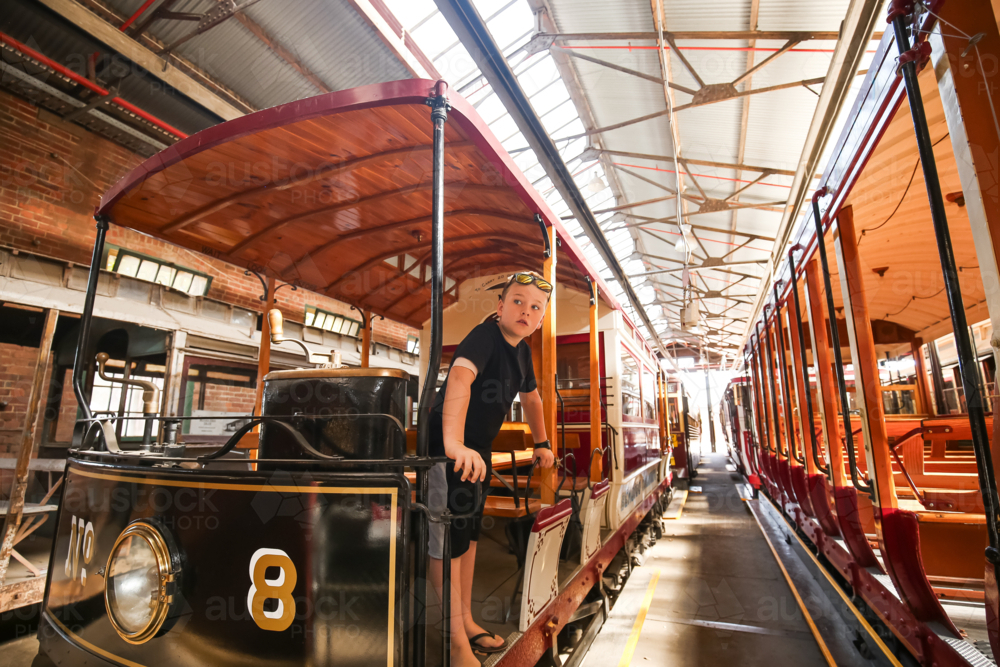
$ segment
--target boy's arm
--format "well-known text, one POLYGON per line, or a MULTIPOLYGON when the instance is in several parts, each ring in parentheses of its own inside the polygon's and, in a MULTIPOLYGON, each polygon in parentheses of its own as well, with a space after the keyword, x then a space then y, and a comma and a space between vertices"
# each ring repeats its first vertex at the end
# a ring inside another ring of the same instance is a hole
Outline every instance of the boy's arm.
MULTIPOLYGON (((537 443, 547 442, 547 437, 545 428, 543 404, 537 389, 530 392, 521 392, 519 396, 525 418, 531 430, 533 441, 537 443)), ((550 449, 535 448, 534 459, 546 468, 551 467, 554 463, 554 455, 550 449)))
POLYGON ((477 374, 465 366, 453 365, 449 374, 446 393, 442 413, 442 426, 445 455, 455 461, 455 470, 463 472, 462 481, 481 481, 485 479, 486 467, 482 458, 478 453, 464 445, 464 434, 466 418, 471 394, 471 386, 477 374))

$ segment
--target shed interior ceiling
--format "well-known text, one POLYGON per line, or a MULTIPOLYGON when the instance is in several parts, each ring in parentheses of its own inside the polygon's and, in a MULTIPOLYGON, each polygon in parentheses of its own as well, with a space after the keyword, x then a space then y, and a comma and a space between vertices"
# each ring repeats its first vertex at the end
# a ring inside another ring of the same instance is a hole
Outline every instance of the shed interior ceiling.
MULTIPOLYGON (((639 331, 668 341, 680 338, 731 360, 753 310, 753 301, 771 254, 823 84, 850 0, 805 3, 789 0, 473 0, 577 183, 656 331, 639 331), (720 31, 823 32, 826 37, 789 44, 783 39, 731 39, 720 31), (703 325, 696 334, 682 332, 679 308, 691 298, 699 299, 703 325), (662 29, 670 33, 701 33, 696 40, 682 35, 672 44, 658 44, 656 10, 664 4, 662 29), (547 41, 532 39, 540 32, 574 36, 547 41), (676 112, 668 117, 664 78, 676 112), (690 229, 682 232, 677 219, 678 206, 690 229), (610 38, 611 33, 643 33, 624 39, 610 38), (746 92, 777 86, 781 88, 753 95, 746 92), (706 91, 722 94, 716 102, 706 91)), ((411 77, 409 69, 348 0, 261 0, 205 32, 173 48, 176 53, 250 108, 260 109, 334 90, 411 77)), ((402 27, 402 37, 424 53, 452 89, 467 97, 579 244, 628 313, 632 306, 495 93, 432 0, 379 0, 402 27)), ((21 40, 29 33, 41 51, 61 62, 94 46, 94 40, 46 9, 1 18, 3 29, 21 40), (68 50, 69 37, 81 43, 68 50)), ((165 89, 147 72, 134 72, 123 81, 122 96, 190 132, 215 122, 194 102, 165 89)), ((143 0, 79 0, 83 5, 117 26, 143 6, 143 0)), ((166 47, 190 33, 198 23, 160 18, 146 26, 147 35, 166 47)), ((213 0, 159 0, 150 11, 167 4, 171 12, 201 14, 220 5, 213 0)), ((831 136, 839 134, 848 104, 831 136)))

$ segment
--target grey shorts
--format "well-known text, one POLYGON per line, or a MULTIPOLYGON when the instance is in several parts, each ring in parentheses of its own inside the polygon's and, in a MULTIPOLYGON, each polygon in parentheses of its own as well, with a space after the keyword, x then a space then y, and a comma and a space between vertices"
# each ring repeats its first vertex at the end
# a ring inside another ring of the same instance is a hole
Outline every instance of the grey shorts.
MULTIPOLYGON (((428 506, 434 516, 439 517, 447 506, 454 515, 467 514, 475 509, 473 516, 453 520, 450 527, 451 541, 451 558, 458 558, 467 552, 471 542, 478 541, 487 491, 491 475, 488 468, 486 479, 481 485, 481 497, 479 506, 474 508, 475 494, 474 483, 462 480, 453 471, 451 464, 438 463, 428 471, 428 506)), ((443 559, 445 525, 430 521, 429 532, 429 555, 436 559, 443 559)))

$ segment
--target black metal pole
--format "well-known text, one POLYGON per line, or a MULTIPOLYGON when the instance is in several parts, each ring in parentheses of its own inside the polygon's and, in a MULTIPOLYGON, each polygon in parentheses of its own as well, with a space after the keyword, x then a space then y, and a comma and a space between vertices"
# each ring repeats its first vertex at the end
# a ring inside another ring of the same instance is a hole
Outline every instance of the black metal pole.
POLYGON ((761 403, 761 414, 760 419, 763 426, 762 432, 764 438, 763 442, 765 447, 768 451, 776 453, 776 449, 771 447, 770 436, 769 412, 765 395, 764 379, 761 362, 763 358, 763 339, 759 330, 759 322, 756 330, 758 343, 756 352, 753 356, 753 360, 755 367, 755 372, 758 379, 761 403))
POLYGON ((745 352, 745 362, 750 379, 749 387, 750 403, 753 418, 751 422, 751 431, 753 443, 753 455, 758 474, 761 468, 757 450, 761 445, 762 439, 760 421, 760 410, 756 396, 756 391, 754 387, 755 382, 759 381, 755 376, 755 371, 752 364, 753 354, 752 350, 747 349, 745 352))
POLYGON ((806 413, 802 419, 804 426, 809 431, 812 448, 812 456, 815 466, 825 475, 829 475, 829 468, 823 465, 820 461, 818 453, 818 442, 815 429, 814 414, 809 376, 809 369, 805 346, 805 340, 802 319, 802 311, 797 286, 797 277, 794 256, 794 248, 788 252, 791 274, 791 284, 796 316, 796 322, 797 334, 799 342, 801 370, 805 395, 806 413))
POLYGON ((775 311, 776 339, 775 344, 778 349, 781 375, 784 394, 785 420, 788 437, 788 453, 789 459, 793 458, 801 464, 805 463, 804 457, 800 455, 795 437, 792 403, 787 369, 788 369, 785 347, 785 338, 784 331, 781 321, 781 311, 779 297, 779 285, 782 281, 776 281, 773 287, 773 292, 775 299, 775 311))
MULTIPOLYGON (((444 130, 449 106, 446 94, 448 86, 443 82, 438 82, 431 97, 425 102, 432 108, 431 115, 433 127, 431 266, 431 293, 429 357, 418 408, 418 428, 417 455, 422 458, 429 455, 429 423, 431 406, 437 389, 436 383, 441 361, 443 293, 444 183, 444 130)), ((428 519, 424 515, 418 523, 414 583, 415 624, 413 665, 421 667, 425 664, 426 632, 426 583, 428 560, 428 519)), ((426 505, 427 497, 427 470, 421 466, 417 480, 417 502, 426 505)))
POLYGON ((708 360, 706 356, 705 382, 706 390, 707 409, 708 413, 707 418, 711 446, 714 454, 716 447, 712 409, 712 402, 710 384, 710 375, 707 366, 708 360))
POLYGON ((442 614, 442 648, 441 663, 443 667, 450 667, 451 661, 451 568, 451 543, 450 526, 451 520, 450 511, 446 508, 442 517, 444 529, 442 557, 442 594, 441 598, 442 614))
POLYGON ((688 421, 688 400, 681 384, 680 402, 682 413, 682 421, 684 432, 685 451, 687 472, 689 481, 693 479, 695 474, 691 466, 691 448, 692 446, 688 421))
MULTIPOLYGON (((818 198, 826 193, 825 187, 815 193, 812 200, 818 252, 820 259, 826 294, 826 301, 831 333, 831 338, 834 355, 834 362, 838 383, 841 408, 852 483, 857 490, 867 493, 873 492, 873 485, 860 482, 857 469, 853 435, 850 418, 850 411, 843 365, 843 361, 835 307, 833 299, 829 268, 824 239, 824 232, 818 202, 818 198)), ((832 466, 839 462, 831 461, 832 466)), ((815 326, 824 326, 821 322, 815 326)))
POLYGON ((101 266, 106 235, 109 228, 109 219, 105 216, 95 216, 96 224, 96 235, 84 304, 80 322, 80 326, 74 363, 73 378, 74 392, 83 415, 84 419, 92 419, 92 413, 89 406, 89 400, 84 391, 82 381, 84 371, 89 365, 89 351, 93 312, 101 266))
POLYGON ((816 425, 812 402, 812 389, 809 385, 809 360, 806 356, 806 337, 802 327, 802 305, 799 301, 799 279, 795 272, 794 248, 788 251, 788 264, 792 271, 792 297, 795 301, 795 325, 799 333, 799 361, 802 365, 802 383, 806 391, 806 414, 802 420, 809 430, 809 435, 813 448, 813 462, 818 470, 825 475, 830 475, 830 468, 819 462, 819 442, 816 438, 816 425))
POLYGON ((767 366, 767 371, 771 393, 772 412, 773 426, 775 434, 775 442, 776 454, 781 455, 788 456, 787 451, 783 452, 781 446, 780 412, 778 408, 776 383, 774 377, 775 369, 775 365, 771 349, 770 339, 771 339, 767 315, 765 312, 764 323, 764 330, 765 336, 763 340, 767 366))
MULTIPOLYGON (((996 509, 1000 507, 990 448, 989 436, 985 422, 983 400, 978 381, 977 360, 967 333, 968 327, 940 183, 916 70, 916 63, 911 59, 901 66, 916 137, 920 159, 927 191, 952 322, 960 372, 965 393, 973 444, 976 454, 980 488, 984 504, 990 545, 986 557, 996 568, 1000 562, 996 509)), ((890 15, 900 55, 910 51, 905 14, 895 12, 890 15)))

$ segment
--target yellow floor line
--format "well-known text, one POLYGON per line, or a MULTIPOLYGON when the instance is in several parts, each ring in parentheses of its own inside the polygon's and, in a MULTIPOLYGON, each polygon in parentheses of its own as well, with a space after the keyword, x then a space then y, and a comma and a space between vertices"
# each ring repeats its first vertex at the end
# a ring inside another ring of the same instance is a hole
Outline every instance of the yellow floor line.
POLYGON ((656 569, 653 573, 645 596, 629 637, 626 646, 619 663, 619 667, 629 667, 637 644, 639 639, 644 621, 653 598, 654 592, 660 576, 660 569, 656 569))
POLYGON ((796 533, 791 532, 802 547, 803 551, 810 557, 829 582, 832 588, 836 591, 846 604, 869 635, 876 643, 894 667, 904 667, 901 663, 889 649, 864 617, 857 609, 827 570, 796 533))
POLYGON ((664 516, 663 519, 666 520, 678 520, 681 518, 689 493, 687 490, 682 490, 683 494, 680 500, 680 507, 678 511, 676 516, 664 516))
POLYGON ((794 596, 821 651, 827 664, 831 667, 837 667, 836 663, 818 629, 781 560, 771 541, 755 513, 751 511, 780 569, 794 596))

